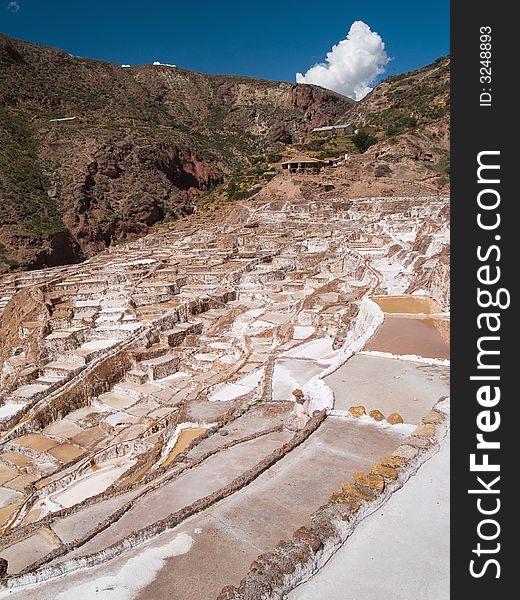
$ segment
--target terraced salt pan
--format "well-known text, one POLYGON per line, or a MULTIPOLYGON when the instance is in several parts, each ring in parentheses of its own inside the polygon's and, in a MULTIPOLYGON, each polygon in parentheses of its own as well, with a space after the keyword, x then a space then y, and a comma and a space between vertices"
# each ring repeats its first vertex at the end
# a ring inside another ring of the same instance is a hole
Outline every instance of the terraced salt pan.
POLYGON ((211 401, 228 401, 233 400, 250 392, 257 387, 264 373, 264 369, 262 368, 256 370, 235 382, 227 384, 217 389, 209 395, 208 400, 211 401))
MULTIPOLYGON (((135 531, 137 522, 140 528, 157 521, 226 485, 275 449, 290 439, 290 432, 275 432, 216 454, 199 466, 185 472, 180 476, 148 494, 115 523, 81 547, 71 552, 68 557, 81 556, 101 550, 135 531)), ((194 598, 204 598, 195 594, 194 598)), ((58 563, 63 559, 57 559, 58 563)))
POLYGON ((58 540, 53 537, 51 532, 42 528, 42 529, 29 537, 1 551, 3 556, 9 561, 8 573, 16 573, 25 567, 46 555, 58 546, 58 540))
POLYGON ((28 385, 22 386, 13 392, 13 396, 24 399, 28 399, 40 392, 42 392, 48 389, 48 385, 44 384, 30 384, 28 385))
POLYGON ((311 359, 318 360, 326 363, 330 363, 337 357, 337 352, 332 347, 332 338, 321 338, 300 345, 295 348, 288 351, 283 354, 284 357, 311 359))
POLYGON ((84 430, 68 419, 65 418, 58 421, 56 421, 47 426, 44 431, 49 434, 58 437, 65 438, 69 438, 73 437, 78 434, 83 432, 84 430))
POLYGON ((81 345, 80 349, 83 350, 91 350, 91 351, 107 349, 119 343, 121 340, 113 339, 108 339, 104 340, 96 340, 87 342, 81 345))
POLYGON ((49 450, 48 453, 58 460, 63 463, 67 463, 85 454, 85 450, 83 448, 73 444, 62 444, 49 450))
POLYGON ((0 508, 4 508, 9 505, 19 500, 23 499, 23 494, 15 490, 9 489, 4 487, 0 487, 0 508))
POLYGON ((16 468, 0 463, 0 485, 3 485, 8 482, 14 479, 20 473, 16 468))
POLYGON ((11 442, 17 445, 29 448, 38 452, 44 452, 57 445, 60 442, 47 437, 40 434, 28 434, 15 439, 11 442))
POLYGON ((296 388, 300 388, 324 370, 324 366, 316 361, 291 358, 278 358, 275 363, 272 381, 272 395, 274 401, 293 400, 292 391, 296 388))
POLYGON ((114 427, 123 424, 129 424, 138 423, 139 419, 137 417, 128 414, 124 412, 118 412, 108 416, 104 421, 108 424, 114 427))
POLYGON ((415 355, 426 358, 441 359, 448 359, 450 355, 449 347, 440 332, 435 319, 425 318, 404 318, 387 314, 383 323, 366 346, 366 350, 387 353, 397 355, 415 355))
POLYGON ((293 339, 298 340, 302 340, 306 339, 312 335, 315 331, 314 327, 310 326, 294 326, 293 339))
POLYGON ((112 461, 108 461, 106 466, 82 478, 71 484, 64 490, 51 495, 50 499, 55 503, 63 507, 71 507, 88 498, 96 495, 102 492, 118 479, 121 475, 133 465, 135 461, 126 459, 115 459, 112 461))
POLYGON ((206 428, 193 427, 181 429, 174 446, 163 463, 163 465, 169 464, 174 460, 176 456, 182 452, 196 439, 206 431, 206 428))
POLYGON ((131 406, 136 403, 137 399, 128 395, 112 392, 108 392, 98 397, 99 401, 114 409, 118 410, 127 408, 131 406))
POLYGON ((223 350, 232 348, 232 344, 224 342, 213 342, 209 344, 208 343, 208 347, 215 349, 221 349, 223 350))
POLYGON ((156 383, 167 386, 176 382, 188 379, 192 376, 188 373, 180 371, 173 374, 161 379, 155 380, 156 383))
MULTIPOLYGON (((331 492, 340 488, 343 481, 350 479, 355 471, 368 469, 383 456, 392 452, 405 438, 393 429, 386 430, 330 418, 303 444, 242 490, 186 522, 174 530, 166 533, 160 541, 152 540, 149 544, 88 573, 89 578, 102 576, 106 571, 117 573, 122 563, 135 554, 184 532, 191 536, 194 542, 189 555, 168 559, 150 586, 143 589, 138 598, 178 598, 184 600, 215 598, 224 585, 238 583, 259 553, 270 551, 280 539, 289 539, 294 531, 306 523, 310 515, 329 498, 331 492), (204 565, 203 577, 199 571, 194 565, 204 565)), ((150 504, 153 511, 160 504, 156 501, 150 504)), ((85 581, 87 574, 77 574, 85 581)))
POLYGON ((363 405, 368 412, 377 409, 386 416, 393 412, 399 412, 406 423, 418 424, 438 398, 449 394, 449 367, 439 366, 357 354, 342 366, 323 380, 332 389, 334 396, 334 409, 346 411, 352 406, 363 405))
POLYGON ((0 459, 7 461, 12 464, 18 467, 25 467, 31 462, 31 458, 23 454, 16 452, 5 452, 0 455, 0 459))
POLYGON ((371 299, 380 306, 385 313, 423 314, 443 313, 442 307, 434 300, 428 296, 410 295, 405 295, 397 296, 373 296, 371 299))
POLYGON ((233 383, 226 385, 217 391, 211 394, 208 398, 209 401, 228 401, 233 400, 250 392, 251 388, 233 383))
POLYGON ((247 387, 254 388, 259 384, 264 373, 264 367, 259 369, 255 370, 250 373, 236 382, 240 384, 247 387))
POLYGON ((20 411, 24 406, 20 404, 11 403, 7 403, 0 407, 0 420, 8 418, 20 411))

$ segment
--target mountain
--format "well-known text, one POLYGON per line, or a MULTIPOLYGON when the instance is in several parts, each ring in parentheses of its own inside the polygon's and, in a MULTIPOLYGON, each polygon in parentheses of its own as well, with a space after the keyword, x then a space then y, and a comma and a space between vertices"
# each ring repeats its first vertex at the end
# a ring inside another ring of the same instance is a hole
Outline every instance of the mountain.
POLYGON ((346 194, 390 193, 422 181, 427 189, 446 194, 449 184, 449 56, 419 70, 387 78, 359 103, 321 87, 235 76, 206 75, 167 65, 148 65, 126 68, 110 63, 72 56, 60 50, 14 39, 0 34, 0 270, 44 267, 84 260, 109 246, 146 233, 156 223, 191 213, 199 198, 226 180, 227 199, 249 193, 246 184, 262 179, 266 166, 279 160, 280 153, 309 152, 331 156, 352 150, 309 136, 313 128, 334 123, 350 122, 369 134, 371 146, 364 153, 354 154, 343 170, 346 194))
POLYGON ((248 165, 251 157, 274 150, 308 135, 312 128, 332 123, 352 106, 354 101, 320 87, 233 76, 210 76, 164 65, 146 65, 127 69, 110 63, 71 56, 64 51, 0 36, 0 268, 32 268, 84 260, 113 243, 147 231, 155 222, 189 213, 195 197, 230 174, 248 165))

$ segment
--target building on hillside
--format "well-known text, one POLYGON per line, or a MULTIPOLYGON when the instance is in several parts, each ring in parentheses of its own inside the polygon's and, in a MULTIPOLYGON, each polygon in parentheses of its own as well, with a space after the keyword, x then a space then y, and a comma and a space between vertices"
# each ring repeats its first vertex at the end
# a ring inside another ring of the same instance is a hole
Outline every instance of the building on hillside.
POLYGON ((78 120, 78 116, 71 116, 73 117, 54 118, 49 120, 49 122, 58 125, 66 123, 69 123, 78 120))
POLYGON ((326 133, 332 135, 337 135, 338 133, 342 135, 351 135, 355 133, 355 129, 353 125, 349 124, 340 124, 336 125, 333 125, 315 128, 312 131, 313 134, 322 133, 326 133))
POLYGON ((335 167, 344 163, 346 159, 345 157, 329 157, 331 158, 327 158, 323 159, 325 166, 334 167, 335 167))
POLYGON ((298 156, 281 163, 282 171, 292 173, 317 173, 325 166, 323 161, 314 158, 302 156, 298 156))

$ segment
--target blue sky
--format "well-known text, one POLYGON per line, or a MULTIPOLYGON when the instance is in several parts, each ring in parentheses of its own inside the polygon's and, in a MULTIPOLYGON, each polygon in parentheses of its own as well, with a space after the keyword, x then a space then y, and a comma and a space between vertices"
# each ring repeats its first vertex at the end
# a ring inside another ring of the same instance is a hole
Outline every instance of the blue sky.
POLYGON ((441 0, 431 3, 394 0, 373 0, 369 2, 319 2, 286 0, 254 2, 216 1, 181 2, 161 0, 136 1, 132 0, 0 0, 0 31, 14 37, 61 48, 75 55, 134 65, 159 61, 207 73, 240 74, 294 82, 296 71, 306 72, 313 64, 323 61, 331 46, 345 37, 353 21, 362 20, 382 37, 391 60, 386 66, 385 74, 394 74, 422 66, 449 52, 449 1, 441 0))

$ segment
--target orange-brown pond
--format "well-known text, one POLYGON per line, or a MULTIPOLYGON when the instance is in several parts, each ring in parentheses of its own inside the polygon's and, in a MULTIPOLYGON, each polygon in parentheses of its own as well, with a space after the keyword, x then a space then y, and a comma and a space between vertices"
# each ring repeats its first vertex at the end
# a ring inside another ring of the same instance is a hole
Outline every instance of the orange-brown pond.
POLYGON ((6 452, 0 455, 0 459, 6 460, 14 465, 18 467, 25 467, 31 462, 31 458, 22 454, 15 452, 6 452))
POLYGON ((404 295, 400 296, 373 296, 371 299, 380 306, 384 313, 422 314, 438 314, 443 312, 442 307, 434 300, 428 296, 421 296, 404 295))
POLYGON ((194 440, 204 433, 207 430, 204 428, 187 428, 182 430, 179 434, 178 438, 173 448, 165 460, 163 464, 166 465, 172 462, 176 456, 185 450, 191 443, 194 440))
POLYGON ((18 501, 0 509, 0 526, 3 526, 9 518, 21 504, 21 501, 18 501))
POLYGON ((365 347, 365 350, 383 352, 398 355, 417 355, 425 358, 446 359, 450 358, 449 340, 445 334, 446 319, 420 318, 410 318, 386 315, 383 323, 365 347))
POLYGON ((67 463, 75 459, 84 454, 85 454, 85 450, 83 448, 70 444, 62 444, 49 450, 48 453, 50 454, 63 463, 67 463))
POLYGON ((38 452, 44 452, 56 446, 59 442, 49 438, 40 434, 28 434, 15 439, 14 442, 18 445, 26 447, 34 450, 38 452))

